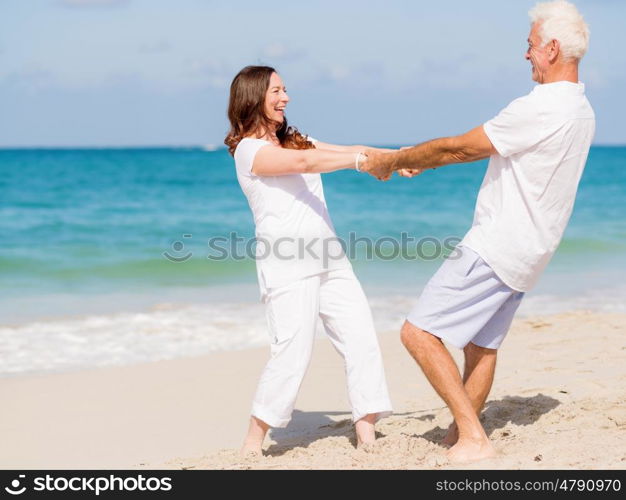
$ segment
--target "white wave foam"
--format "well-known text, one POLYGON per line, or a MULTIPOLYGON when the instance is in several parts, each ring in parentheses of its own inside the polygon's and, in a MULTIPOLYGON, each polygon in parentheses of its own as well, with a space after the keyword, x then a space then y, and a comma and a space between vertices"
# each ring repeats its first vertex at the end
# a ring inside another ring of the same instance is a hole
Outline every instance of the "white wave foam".
MULTIPOLYGON (((144 312, 93 315, 78 318, 31 322, 15 326, 0 327, 0 375, 9 376, 24 373, 51 372, 136 363, 200 355, 213 352, 265 346, 269 344, 263 304, 252 301, 185 305, 162 304, 144 312)), ((530 294, 523 300, 519 316, 541 315, 581 309, 608 312, 626 312, 626 287, 608 289, 593 289, 575 296, 546 293, 530 294)), ((404 291, 400 294, 369 294, 369 299, 378 332, 397 332, 418 297, 404 291)), ((318 334, 322 334, 322 326, 318 323, 318 334)))
POLYGON ((188 306, 182 307, 162 306, 148 312, 90 316, 84 318, 35 322, 17 326, 0 328, 0 355, 3 360, 0 374, 7 375, 28 372, 42 372, 59 371, 134 363, 190 356, 218 351, 248 348, 263 345, 267 342, 267 336, 263 306, 257 303, 233 303, 216 306, 188 306))

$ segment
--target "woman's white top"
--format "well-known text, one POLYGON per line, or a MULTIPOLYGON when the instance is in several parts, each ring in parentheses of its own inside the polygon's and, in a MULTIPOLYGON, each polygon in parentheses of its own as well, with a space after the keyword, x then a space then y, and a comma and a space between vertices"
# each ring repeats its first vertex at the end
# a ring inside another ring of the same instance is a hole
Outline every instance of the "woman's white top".
POLYGON ((256 153, 263 147, 277 147, 268 141, 260 139, 244 138, 238 145, 234 154, 238 181, 249 203, 256 227, 256 263, 262 298, 267 289, 286 285, 303 278, 331 270, 351 267, 336 234, 328 212, 320 174, 295 174, 275 176, 258 176, 251 172, 256 153))

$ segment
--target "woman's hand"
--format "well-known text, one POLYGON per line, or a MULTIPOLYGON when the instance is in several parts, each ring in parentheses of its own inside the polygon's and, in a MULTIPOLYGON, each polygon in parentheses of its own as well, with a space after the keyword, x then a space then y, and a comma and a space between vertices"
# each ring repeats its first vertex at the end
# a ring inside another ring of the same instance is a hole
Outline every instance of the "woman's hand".
POLYGON ((373 176, 380 180, 385 181, 389 180, 394 172, 390 162, 386 160, 393 155, 386 153, 372 152, 368 152, 367 159, 361 167, 360 170, 373 176))
POLYGON ((410 169, 406 168, 404 169, 399 169, 397 172, 399 176, 404 177, 411 178, 416 176, 422 173, 424 171, 421 169, 410 169))

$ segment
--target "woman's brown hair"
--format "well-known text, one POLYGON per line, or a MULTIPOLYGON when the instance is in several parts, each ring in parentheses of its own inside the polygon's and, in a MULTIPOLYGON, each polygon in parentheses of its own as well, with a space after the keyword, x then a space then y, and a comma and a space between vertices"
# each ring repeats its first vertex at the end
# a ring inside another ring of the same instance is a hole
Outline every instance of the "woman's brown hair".
POLYGON ((282 147, 290 149, 310 149, 316 147, 294 127, 288 126, 286 116, 280 125, 266 116, 264 109, 266 92, 269 87, 271 75, 277 71, 273 68, 268 66, 247 66, 236 75, 231 84, 228 111, 228 116, 231 127, 224 141, 232 156, 238 144, 244 137, 261 130, 270 130, 277 125, 276 135, 282 147))

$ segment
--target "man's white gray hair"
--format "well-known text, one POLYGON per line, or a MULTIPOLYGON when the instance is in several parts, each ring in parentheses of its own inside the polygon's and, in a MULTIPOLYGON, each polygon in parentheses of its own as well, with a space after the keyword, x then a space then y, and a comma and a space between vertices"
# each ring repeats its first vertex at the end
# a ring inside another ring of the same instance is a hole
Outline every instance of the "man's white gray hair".
POLYGON ((588 47, 590 31, 582 16, 573 4, 565 0, 557 0, 538 4, 529 12, 531 24, 541 23, 539 31, 543 45, 553 40, 558 40, 563 58, 580 60, 586 52, 588 47))

